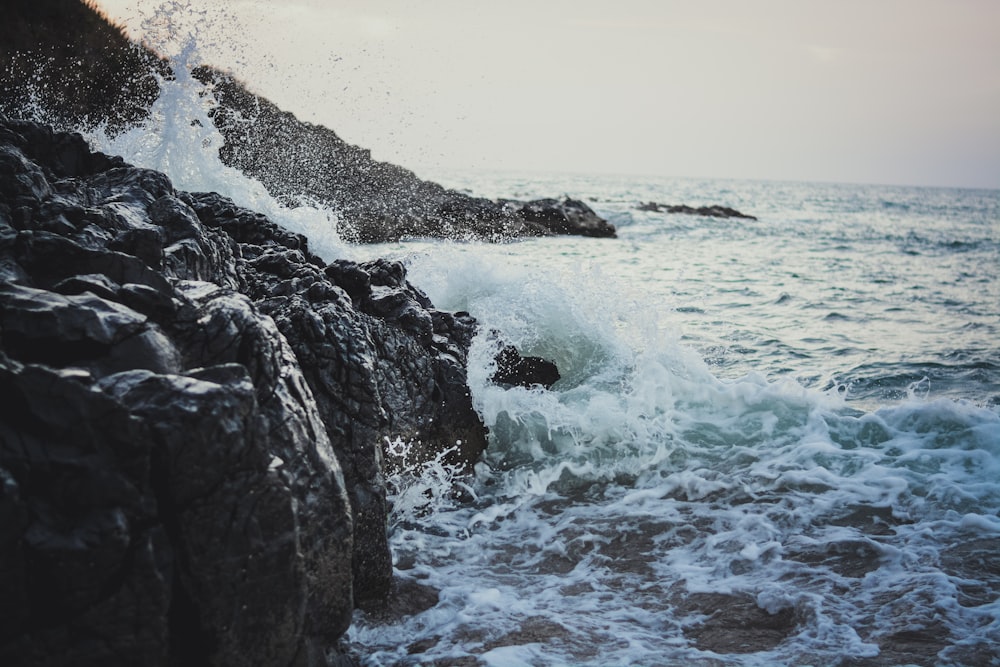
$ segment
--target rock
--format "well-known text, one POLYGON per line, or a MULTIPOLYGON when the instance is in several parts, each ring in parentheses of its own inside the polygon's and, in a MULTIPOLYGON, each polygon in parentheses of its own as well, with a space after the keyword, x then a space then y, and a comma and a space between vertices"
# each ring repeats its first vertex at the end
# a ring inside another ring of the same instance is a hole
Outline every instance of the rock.
POLYGON ((799 621, 794 607, 788 607, 772 612, 761 608, 753 596, 743 593, 690 593, 679 597, 675 606, 678 614, 692 617, 703 616, 702 620, 684 628, 684 634, 701 650, 710 651, 720 654, 747 654, 771 650, 796 630, 799 621))
POLYGON ((593 237, 614 237, 616 233, 615 227, 599 216, 584 202, 566 197, 563 201, 552 199, 542 199, 525 202, 510 200, 500 200, 504 207, 524 220, 541 226, 547 233, 577 235, 593 237))
POLYGON ((510 387, 517 386, 529 388, 539 386, 549 389, 561 378, 555 363, 539 357, 523 357, 513 346, 503 345, 496 357, 497 369, 491 377, 491 381, 497 384, 510 387))
MULTIPOLYGON (((345 240, 365 243, 390 242, 413 236, 499 242, 521 237, 553 234, 614 235, 613 228, 591 211, 581 217, 578 206, 569 206, 564 216, 539 223, 508 209, 503 203, 469 196, 423 179, 403 168, 371 159, 370 151, 344 142, 333 130, 301 121, 251 91, 241 82, 215 68, 198 67, 191 74, 212 89, 211 119, 225 140, 219 151, 220 160, 258 180, 276 197, 291 205, 307 201, 327 205, 341 213, 337 231, 345 240)), ((159 78, 173 76, 169 63, 144 45, 131 42, 122 28, 109 22, 93 4, 76 0, 11 0, 0 30, 0 114, 21 115, 27 100, 31 100, 33 117, 43 116, 70 127, 93 127, 106 121, 112 132, 144 121, 160 91, 159 78)), ((31 175, 21 187, 32 188, 31 175)), ((84 156, 70 147, 71 154, 84 156)))
POLYGON ((758 220, 755 216, 744 214, 732 208, 717 205, 697 207, 697 208, 685 205, 670 205, 653 202, 641 203, 635 208, 641 211, 663 213, 697 215, 709 217, 728 218, 742 218, 752 220, 758 220))
POLYGON ((441 312, 407 280, 402 264, 384 261, 325 264, 309 251, 307 240, 215 194, 176 193, 166 177, 90 151, 84 142, 36 124, 0 118, 0 396, 0 595, 0 664, 125 664, 318 665, 348 660, 336 649, 356 604, 384 605, 392 588, 381 444, 397 437, 420 441, 428 458, 453 447, 456 459, 471 464, 486 445, 486 432, 472 407, 464 370, 476 323, 468 314, 441 312))
POLYGON ((340 212, 339 233, 348 241, 366 243, 393 242, 412 237, 448 238, 466 240, 504 241, 519 237, 569 233, 590 236, 614 236, 614 228, 583 203, 575 200, 544 200, 522 204, 523 211, 504 202, 470 196, 418 178, 415 174, 398 166, 372 160, 368 151, 346 143, 330 129, 305 123, 248 90, 242 83, 212 68, 199 68, 193 74, 212 88, 218 104, 211 117, 225 139, 219 158, 259 180, 272 194, 293 205, 304 200, 328 205, 340 212))
POLYGON ((5 19, 0 25, 0 71, 5 73, 0 79, 0 111, 12 111, 4 101, 22 104, 27 100, 56 114, 53 118, 73 124, 96 125, 106 120, 111 128, 120 128, 145 118, 160 89, 154 74, 167 74, 167 64, 150 50, 139 47, 127 37, 123 28, 110 22, 93 3, 62 0, 10 0, 5 6, 5 19), (32 87, 31 82, 43 79, 47 85, 32 87))

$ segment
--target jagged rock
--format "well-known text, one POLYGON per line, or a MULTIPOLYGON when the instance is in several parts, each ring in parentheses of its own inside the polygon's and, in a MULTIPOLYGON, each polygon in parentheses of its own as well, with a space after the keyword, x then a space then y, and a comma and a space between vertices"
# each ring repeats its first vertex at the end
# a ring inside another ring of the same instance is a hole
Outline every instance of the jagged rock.
POLYGON ((169 69, 166 63, 154 53, 130 40, 122 27, 112 23, 103 15, 94 2, 69 0, 6 0, 0 31, 0 112, 11 113, 11 107, 24 105, 29 101, 51 113, 53 118, 75 125, 84 124, 95 125, 105 122, 112 128, 124 127, 146 117, 150 106, 160 92, 154 73, 166 74, 169 69))
POLYGON ((354 603, 378 604, 389 592, 391 579, 381 447, 388 437, 420 441, 430 456, 461 441, 456 456, 471 463, 486 445, 485 432, 467 393, 465 365, 476 322, 466 314, 440 312, 407 281, 401 264, 383 261, 323 265, 303 239, 215 194, 176 193, 166 177, 90 151, 80 138, 0 117, 0 393, 0 591, 0 664, 162 664, 323 665, 348 625, 354 603))
POLYGON ((339 211, 338 233, 348 241, 366 243, 390 242, 412 237, 426 237, 501 241, 519 237, 574 232, 570 227, 557 231, 535 224, 497 202, 469 196, 418 178, 414 173, 395 165, 372 160, 368 151, 346 143, 330 129, 306 123, 247 90, 244 85, 227 75, 209 68, 199 68, 194 75, 212 87, 217 105, 212 112, 213 121, 225 139, 219 158, 262 182, 273 195, 292 205, 302 201, 319 202, 339 211))
POLYGON ((758 220, 755 216, 742 213, 732 208, 718 205, 697 207, 693 207, 686 205, 670 205, 653 202, 648 202, 644 203, 640 203, 636 208, 641 211, 663 213, 696 215, 709 217, 730 218, 741 218, 753 220, 758 220))
POLYGON ((367 243, 389 242, 411 237, 425 237, 503 241, 518 237, 558 234, 580 234, 588 236, 614 236, 614 228, 581 202, 548 200, 511 206, 506 202, 473 197, 418 178, 415 174, 398 166, 372 160, 368 151, 346 143, 329 128, 302 122, 265 99, 252 93, 236 79, 211 68, 200 68, 193 74, 212 88, 217 105, 210 114, 225 140, 219 158, 262 182, 272 194, 293 205, 303 200, 328 205, 340 212, 339 232, 347 241, 367 243))

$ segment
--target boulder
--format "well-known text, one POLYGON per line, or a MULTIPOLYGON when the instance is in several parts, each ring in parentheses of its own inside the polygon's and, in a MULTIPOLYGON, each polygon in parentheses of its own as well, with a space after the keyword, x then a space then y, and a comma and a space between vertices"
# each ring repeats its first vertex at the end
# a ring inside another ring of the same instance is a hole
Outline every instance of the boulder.
POLYGON ((491 381, 499 385, 509 387, 518 386, 528 388, 538 386, 548 389, 552 387, 561 377, 557 367, 554 363, 543 358, 531 356, 522 356, 516 348, 510 345, 503 344, 495 359, 497 364, 495 372, 491 377, 491 381))

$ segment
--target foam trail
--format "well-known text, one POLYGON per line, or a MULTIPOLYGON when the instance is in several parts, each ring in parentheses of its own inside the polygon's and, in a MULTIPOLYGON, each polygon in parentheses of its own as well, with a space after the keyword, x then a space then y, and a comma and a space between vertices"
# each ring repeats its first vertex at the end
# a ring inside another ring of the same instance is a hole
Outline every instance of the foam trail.
MULTIPOLYGON (((929 400, 919 392, 893 406, 868 413, 856 411, 839 391, 808 390, 792 380, 771 381, 753 372, 734 380, 720 380, 662 321, 668 305, 629 291, 573 252, 576 241, 566 238, 492 249, 472 244, 411 246, 400 249, 414 279, 440 307, 467 310, 525 352, 555 359, 565 377, 551 390, 496 387, 489 382, 496 347, 488 335, 476 338, 468 372, 475 403, 491 432, 491 446, 459 504, 447 490, 454 476, 413 473, 420 483, 401 484, 392 537, 399 577, 413 577, 442 591, 437 607, 389 627, 361 617, 349 633, 375 664, 411 664, 403 647, 420 645, 420 661, 455 660, 468 655, 499 664, 662 664, 718 664, 720 654, 732 665, 829 664, 848 656, 861 660, 884 655, 900 627, 924 627, 942 643, 952 631, 978 655, 996 639, 996 600, 971 605, 962 587, 981 576, 951 553, 983 554, 998 545, 996 515, 1000 508, 1000 416, 971 404, 929 400), (781 635, 756 630, 751 653, 730 649, 741 623, 780 629, 781 635), (934 625, 935 613, 947 619, 947 630, 934 625), (728 619, 734 629, 712 624, 711 618, 728 619)), ((957 645, 941 654, 961 663, 964 647, 957 645)))

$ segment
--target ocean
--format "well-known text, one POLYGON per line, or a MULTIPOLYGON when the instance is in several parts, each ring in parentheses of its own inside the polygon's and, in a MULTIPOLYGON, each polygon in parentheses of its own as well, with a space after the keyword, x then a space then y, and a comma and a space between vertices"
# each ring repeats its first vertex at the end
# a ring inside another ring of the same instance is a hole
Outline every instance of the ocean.
POLYGON ((169 174, 178 189, 219 191, 308 236, 324 259, 396 257, 438 308, 469 311, 482 325, 470 358, 469 381, 475 406, 490 431, 490 449, 469 475, 440 462, 410 463, 405 441, 389 442, 394 459, 389 529, 398 580, 437 591, 437 602, 421 613, 390 618, 358 612, 346 640, 365 665, 1000 665, 1000 191, 809 183, 652 178, 639 176, 428 172, 419 175, 481 196, 523 199, 567 195, 582 199, 618 227, 618 239, 540 238, 501 244, 415 240, 390 245, 350 246, 336 235, 337 211, 285 208, 214 155, 219 142, 189 79, 179 75, 158 102, 152 126, 114 138, 92 134, 96 147, 169 174), (499 387, 490 382, 498 338, 557 363, 563 378, 549 390, 499 387), (759 219, 713 218, 638 210, 639 203, 730 206, 759 219))

